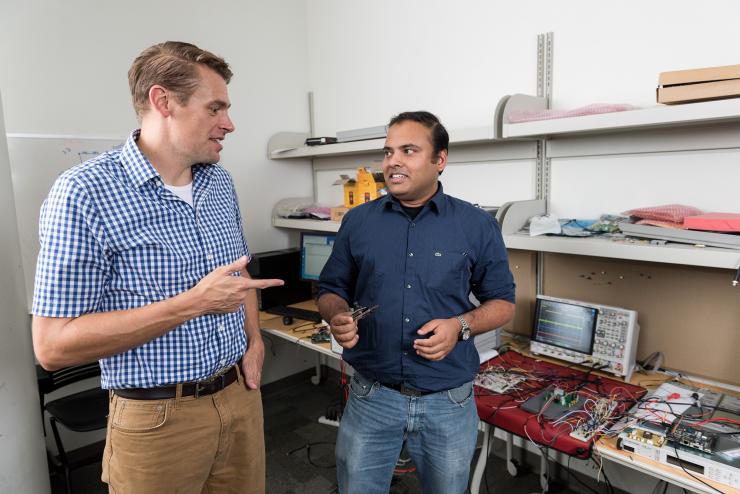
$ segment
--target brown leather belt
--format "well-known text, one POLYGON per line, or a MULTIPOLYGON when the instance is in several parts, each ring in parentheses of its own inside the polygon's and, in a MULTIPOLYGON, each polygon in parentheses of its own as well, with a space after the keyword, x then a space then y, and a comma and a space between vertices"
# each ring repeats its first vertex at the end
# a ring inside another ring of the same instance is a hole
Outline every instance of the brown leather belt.
POLYGON ((427 391, 423 391, 412 388, 406 386, 402 383, 396 384, 391 384, 379 383, 384 387, 395 390, 406 396, 417 397, 433 394, 435 392, 427 391))
MULTIPOLYGON (((185 383, 182 384, 182 392, 181 397, 192 396, 198 397, 212 394, 222 390, 237 380, 237 366, 232 366, 229 370, 224 373, 212 377, 202 381, 185 383)), ((117 395, 123 398, 138 400, 155 400, 175 398, 177 385, 164 386, 149 388, 128 388, 114 389, 113 392, 117 395)))

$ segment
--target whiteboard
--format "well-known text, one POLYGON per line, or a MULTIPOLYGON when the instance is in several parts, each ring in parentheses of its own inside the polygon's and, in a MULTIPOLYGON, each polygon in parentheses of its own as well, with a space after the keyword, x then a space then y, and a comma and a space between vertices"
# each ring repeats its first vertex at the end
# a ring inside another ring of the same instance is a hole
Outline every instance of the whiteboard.
POLYGON ((39 249, 38 234, 38 225, 40 208, 56 178, 63 172, 73 166, 81 163, 125 142, 125 138, 99 138, 26 134, 7 134, 8 148, 17 219, 28 308, 29 313, 31 309, 36 261, 39 249))

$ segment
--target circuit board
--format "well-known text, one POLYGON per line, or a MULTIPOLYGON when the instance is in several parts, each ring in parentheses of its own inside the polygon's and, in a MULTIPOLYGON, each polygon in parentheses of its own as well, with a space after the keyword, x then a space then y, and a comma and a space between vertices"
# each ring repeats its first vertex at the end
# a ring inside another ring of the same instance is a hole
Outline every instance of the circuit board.
POLYGON ((666 441, 666 437, 661 433, 640 428, 630 428, 625 430, 626 437, 634 441, 658 448, 660 448, 666 441))
POLYGON ((503 394, 514 388, 520 383, 526 379, 526 377, 520 374, 505 372, 487 372, 476 375, 475 384, 476 385, 497 393, 503 394))
POLYGON ((548 388, 525 401, 521 406, 522 409, 532 413, 540 414, 544 417, 551 420, 556 420, 573 411, 583 408, 585 399, 576 392, 565 392, 557 388, 548 388))
MULTIPOLYGON (((575 428, 568 434, 572 437, 584 442, 589 442, 592 438, 598 434, 603 433, 608 426, 608 420, 599 419, 591 417, 578 422, 575 428)), ((618 403, 612 401, 600 400, 603 404, 604 408, 602 410, 603 416, 610 418, 618 403)))
POLYGON ((691 426, 691 425, 680 423, 669 430, 667 434, 668 439, 683 446, 699 450, 708 453, 712 453, 714 445, 717 439, 717 434, 704 429, 691 426))

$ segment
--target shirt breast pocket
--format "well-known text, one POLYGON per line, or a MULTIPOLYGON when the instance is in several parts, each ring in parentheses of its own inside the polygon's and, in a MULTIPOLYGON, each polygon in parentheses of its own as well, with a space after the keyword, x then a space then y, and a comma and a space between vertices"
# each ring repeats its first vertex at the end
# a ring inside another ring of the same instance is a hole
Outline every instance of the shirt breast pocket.
POLYGON ((464 287, 465 283, 470 279, 470 259, 467 252, 459 250, 434 248, 427 254, 427 286, 432 289, 445 291, 450 290, 454 292, 464 287))

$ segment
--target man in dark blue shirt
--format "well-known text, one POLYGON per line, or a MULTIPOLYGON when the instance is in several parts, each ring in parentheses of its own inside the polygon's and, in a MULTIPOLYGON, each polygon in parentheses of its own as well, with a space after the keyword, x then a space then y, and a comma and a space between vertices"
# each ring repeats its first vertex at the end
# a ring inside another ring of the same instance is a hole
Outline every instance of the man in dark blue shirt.
POLYGON ((321 274, 319 308, 324 319, 330 322, 332 334, 344 350, 344 359, 354 367, 350 397, 341 422, 336 451, 339 489, 341 493, 387 493, 395 465, 404 441, 420 476, 424 493, 463 493, 468 485, 469 467, 476 443, 478 419, 471 384, 480 363, 471 335, 487 332, 510 321, 514 311, 514 284, 499 227, 490 215, 468 203, 444 194, 438 178, 447 164, 449 135, 437 118, 428 112, 405 112, 391 119, 384 149, 383 173, 390 194, 353 209, 346 215, 337 236, 331 256, 321 274), (350 305, 380 306, 360 322, 353 319, 350 305), (471 291, 482 304, 476 308, 469 300, 471 291))

